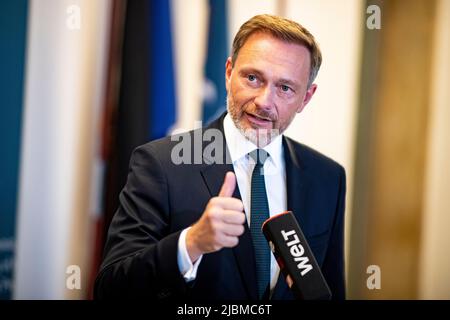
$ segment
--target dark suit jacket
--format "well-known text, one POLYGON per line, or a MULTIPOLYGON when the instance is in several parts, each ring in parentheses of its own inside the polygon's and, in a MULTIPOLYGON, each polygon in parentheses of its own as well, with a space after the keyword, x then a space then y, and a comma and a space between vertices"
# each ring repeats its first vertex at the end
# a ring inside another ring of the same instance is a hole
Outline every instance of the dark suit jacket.
MULTIPOLYGON (((236 247, 223 249, 217 252, 204 255, 199 267, 195 281, 186 283, 179 270, 177 262, 177 245, 181 231, 198 220, 210 198, 218 195, 226 172, 234 170, 231 163, 215 164, 205 155, 201 164, 175 165, 171 159, 174 146, 180 144, 168 137, 139 146, 132 154, 127 182, 120 195, 120 205, 110 225, 103 262, 95 283, 94 298, 108 298, 201 299, 257 299, 257 289, 254 252, 248 224, 236 247)), ((335 299, 345 299, 343 238, 345 194, 346 190, 345 171, 339 164, 315 151, 286 137, 283 137, 287 187, 287 208, 294 212, 335 299)), ((282 277, 279 277, 272 299, 294 299, 282 277)), ((223 115, 208 127, 223 131, 223 115)), ((183 139, 193 139, 199 136, 201 129, 184 134, 183 139)), ((237 187, 234 196, 240 198, 237 187)), ((203 148, 211 142, 203 142, 203 148)), ((223 151, 227 154, 226 143, 223 151)))

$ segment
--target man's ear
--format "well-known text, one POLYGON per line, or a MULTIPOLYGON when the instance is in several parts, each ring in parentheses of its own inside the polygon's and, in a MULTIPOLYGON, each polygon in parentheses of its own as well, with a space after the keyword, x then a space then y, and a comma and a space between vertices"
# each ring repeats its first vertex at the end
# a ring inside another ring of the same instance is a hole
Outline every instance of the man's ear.
POLYGON ((228 57, 225 67, 226 67, 225 77, 226 79, 226 88, 227 92, 229 91, 230 87, 231 80, 232 68, 232 64, 231 57, 228 57))
POLYGON ((306 92, 303 100, 302 103, 297 110, 297 113, 300 113, 305 107, 309 102, 314 94, 317 88, 317 86, 316 84, 312 84, 307 90, 306 92))

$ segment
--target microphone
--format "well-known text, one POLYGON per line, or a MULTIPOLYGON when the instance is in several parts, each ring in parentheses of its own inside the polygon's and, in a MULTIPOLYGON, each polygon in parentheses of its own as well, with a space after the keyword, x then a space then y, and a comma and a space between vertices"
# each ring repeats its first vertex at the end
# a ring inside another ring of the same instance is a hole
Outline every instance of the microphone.
POLYGON ((286 278, 288 285, 298 300, 330 300, 332 295, 324 277, 296 219, 291 211, 287 211, 270 218, 265 221, 262 226, 262 230, 276 259, 281 271, 286 278))

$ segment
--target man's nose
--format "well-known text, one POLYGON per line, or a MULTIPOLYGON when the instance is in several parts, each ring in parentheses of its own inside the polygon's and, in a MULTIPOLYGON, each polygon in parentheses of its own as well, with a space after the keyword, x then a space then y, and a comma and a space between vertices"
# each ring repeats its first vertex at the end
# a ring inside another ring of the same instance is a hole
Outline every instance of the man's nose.
POLYGON ((269 110, 273 107, 274 99, 274 94, 275 94, 274 90, 271 86, 267 85, 262 88, 261 89, 258 93, 258 94, 254 100, 255 105, 260 108, 265 110, 269 110))

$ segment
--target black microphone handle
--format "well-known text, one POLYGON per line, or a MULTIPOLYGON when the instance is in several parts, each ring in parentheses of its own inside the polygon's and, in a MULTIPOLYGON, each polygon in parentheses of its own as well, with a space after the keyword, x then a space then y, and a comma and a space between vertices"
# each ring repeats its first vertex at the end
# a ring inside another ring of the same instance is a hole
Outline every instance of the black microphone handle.
POLYGON ((296 298, 303 300, 327 300, 331 299, 331 291, 327 283, 299 225, 295 217, 291 211, 287 211, 272 217, 265 221, 262 227, 262 231, 265 236, 281 270, 296 298))

